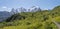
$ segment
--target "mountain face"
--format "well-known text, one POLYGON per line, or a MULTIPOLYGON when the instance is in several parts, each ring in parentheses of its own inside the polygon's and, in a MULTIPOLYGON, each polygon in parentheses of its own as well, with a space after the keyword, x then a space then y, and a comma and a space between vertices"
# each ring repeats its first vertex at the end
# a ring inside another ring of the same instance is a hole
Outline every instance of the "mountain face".
POLYGON ((18 8, 16 9, 12 8, 11 13, 14 14, 23 12, 27 12, 27 10, 25 8, 21 7, 22 8, 18 8))
POLYGON ((6 11, 0 11, 0 22, 6 19, 11 16, 11 13, 6 11))
POLYGON ((22 12, 27 12, 27 9, 26 9, 22 7, 17 9, 16 8, 16 12, 19 12, 17 13, 22 12))
POLYGON ((11 13, 14 14, 24 12, 32 12, 41 11, 40 7, 34 6, 28 9, 22 8, 24 7, 18 8, 16 9, 12 8, 11 13))
POLYGON ((32 7, 28 9, 28 12, 32 12, 41 11, 40 7, 36 6, 32 6, 32 7))

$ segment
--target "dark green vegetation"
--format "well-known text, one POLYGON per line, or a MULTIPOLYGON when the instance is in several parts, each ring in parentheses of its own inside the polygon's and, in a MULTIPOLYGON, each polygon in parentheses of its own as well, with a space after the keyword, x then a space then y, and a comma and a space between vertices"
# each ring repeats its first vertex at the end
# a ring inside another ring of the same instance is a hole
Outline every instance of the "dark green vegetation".
POLYGON ((55 7, 54 9, 50 10, 46 10, 34 12, 24 12, 16 14, 13 15, 6 20, 4 22, 0 23, 0 28, 3 29, 58 29, 56 25, 55 26, 54 22, 51 21, 53 20, 59 23, 60 23, 60 6, 55 7))

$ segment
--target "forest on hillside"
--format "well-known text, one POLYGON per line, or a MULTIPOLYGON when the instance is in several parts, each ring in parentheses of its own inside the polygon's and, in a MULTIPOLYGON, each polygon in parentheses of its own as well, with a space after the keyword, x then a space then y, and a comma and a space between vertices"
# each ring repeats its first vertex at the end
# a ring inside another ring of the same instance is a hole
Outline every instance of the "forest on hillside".
POLYGON ((2 22, 0 22, 0 29, 58 29, 57 25, 54 23, 54 21, 58 23, 59 25, 60 23, 60 6, 57 6, 55 7, 51 10, 44 10, 33 12, 23 12, 15 14, 8 18, 2 22))

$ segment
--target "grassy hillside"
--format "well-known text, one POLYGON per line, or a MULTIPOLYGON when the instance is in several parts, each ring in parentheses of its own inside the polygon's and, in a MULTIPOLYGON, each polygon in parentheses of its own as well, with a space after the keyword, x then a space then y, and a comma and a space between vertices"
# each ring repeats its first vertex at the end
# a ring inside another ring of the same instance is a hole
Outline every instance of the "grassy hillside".
POLYGON ((53 20, 59 23, 60 23, 60 13, 59 9, 60 11, 60 6, 58 6, 56 7, 52 10, 47 10, 34 12, 24 12, 16 14, 13 15, 6 20, 4 22, 0 23, 0 29, 58 29, 56 25, 55 26, 54 22, 51 21, 53 20))

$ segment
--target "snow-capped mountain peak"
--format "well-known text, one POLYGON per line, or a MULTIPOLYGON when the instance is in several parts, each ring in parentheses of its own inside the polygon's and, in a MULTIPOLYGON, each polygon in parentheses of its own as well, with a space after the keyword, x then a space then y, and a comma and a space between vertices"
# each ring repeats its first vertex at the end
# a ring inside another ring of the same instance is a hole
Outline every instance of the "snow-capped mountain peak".
POLYGON ((32 6, 31 8, 27 9, 26 9, 22 7, 16 9, 12 9, 12 11, 10 12, 16 13, 27 12, 32 12, 41 11, 40 7, 36 6, 32 6))
POLYGON ((27 10, 31 11, 29 12, 35 12, 42 9, 39 8, 41 7, 36 6, 33 6, 27 10))

